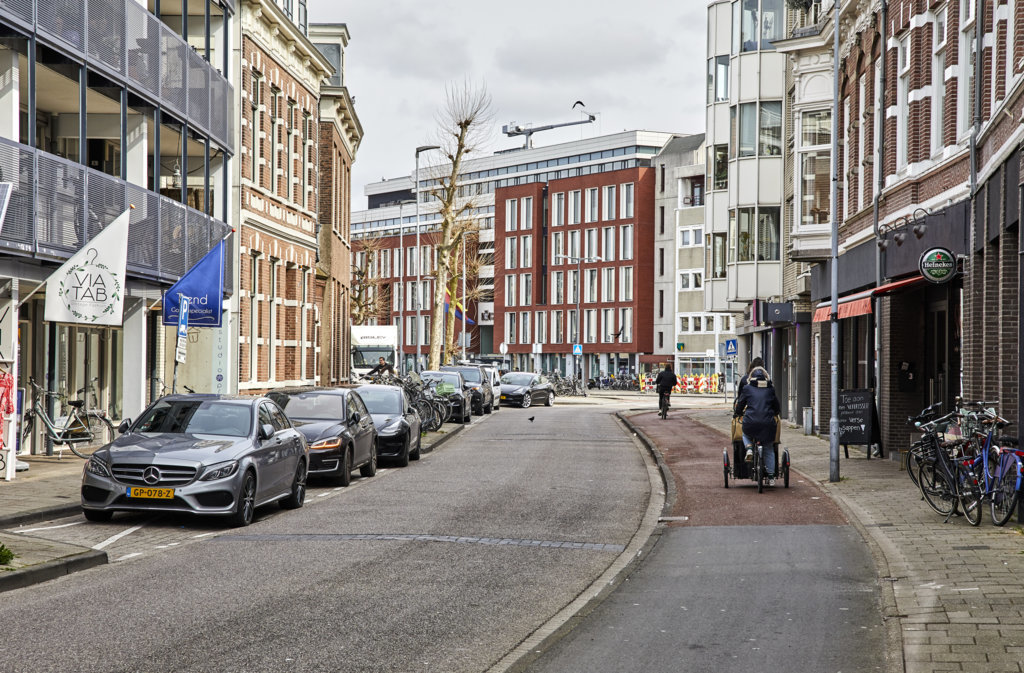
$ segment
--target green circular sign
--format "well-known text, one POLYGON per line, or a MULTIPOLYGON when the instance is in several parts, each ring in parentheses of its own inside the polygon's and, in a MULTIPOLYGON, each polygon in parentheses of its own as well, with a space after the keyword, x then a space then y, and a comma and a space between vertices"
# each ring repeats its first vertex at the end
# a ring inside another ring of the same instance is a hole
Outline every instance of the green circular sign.
POLYGON ((919 271, 926 280, 933 283, 945 283, 955 276, 957 263, 955 255, 945 248, 931 248, 923 253, 919 262, 919 271))

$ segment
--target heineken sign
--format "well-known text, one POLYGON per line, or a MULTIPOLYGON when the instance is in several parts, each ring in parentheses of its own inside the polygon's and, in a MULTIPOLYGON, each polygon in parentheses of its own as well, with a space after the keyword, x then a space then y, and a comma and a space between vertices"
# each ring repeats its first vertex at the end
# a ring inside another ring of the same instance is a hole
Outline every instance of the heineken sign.
POLYGON ((925 280, 934 283, 945 283, 954 277, 956 269, 956 258, 949 250, 942 248, 931 248, 923 253, 919 262, 919 270, 925 280))

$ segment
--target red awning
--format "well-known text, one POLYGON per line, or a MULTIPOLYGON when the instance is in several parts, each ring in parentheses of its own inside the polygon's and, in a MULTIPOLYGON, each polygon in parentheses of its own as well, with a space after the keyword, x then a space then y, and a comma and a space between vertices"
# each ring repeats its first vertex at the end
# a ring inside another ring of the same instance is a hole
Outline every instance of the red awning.
MULTIPOLYGON (((886 295, 924 281, 923 276, 918 275, 913 277, 896 281, 868 290, 841 297, 838 303, 838 318, 843 319, 872 313, 872 297, 886 295)), ((812 322, 824 322, 830 319, 831 302, 822 302, 816 308, 812 322)))

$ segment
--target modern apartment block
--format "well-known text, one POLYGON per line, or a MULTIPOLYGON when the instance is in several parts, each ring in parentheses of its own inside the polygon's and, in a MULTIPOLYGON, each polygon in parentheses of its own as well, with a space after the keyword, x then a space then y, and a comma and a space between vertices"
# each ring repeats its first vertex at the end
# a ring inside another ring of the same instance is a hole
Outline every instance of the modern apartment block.
MULTIPOLYGON (((161 379, 170 385, 170 366, 164 354, 164 335, 158 303, 164 291, 231 231, 230 167, 234 149, 232 58, 237 7, 234 0, 195 0, 189 3, 125 0, 91 0, 87 2, 0 1, 0 180, 14 187, 0 233, 0 374, 14 368, 15 352, 19 352, 16 387, 27 390, 30 377, 51 390, 74 391, 91 384, 97 387, 97 403, 118 419, 138 416, 161 379), (131 205, 123 325, 110 327, 44 321, 42 281, 131 205)), ((192 349, 193 366, 208 386, 214 378, 215 343, 226 344, 222 329, 208 349, 192 349)), ((233 292, 230 277, 225 292, 233 292)))
MULTIPOLYGON (((573 346, 576 342, 577 293, 583 317, 579 338, 585 375, 641 369, 644 357, 653 355, 653 326, 649 304, 653 289, 651 254, 655 227, 652 159, 673 136, 663 133, 632 131, 544 147, 516 148, 466 162, 460 188, 463 198, 473 198, 480 229, 476 255, 483 260, 474 279, 484 294, 478 305, 468 307, 469 316, 478 323, 466 354, 497 359, 504 342, 508 367, 574 372, 573 346)), ((406 359, 414 358, 417 338, 425 354, 428 311, 423 302, 417 319, 415 298, 416 228, 413 175, 368 185, 369 209, 353 213, 353 238, 377 239, 382 250, 368 268, 389 287, 403 285, 406 308, 397 307, 397 291, 389 294, 389 312, 381 321, 402 321, 406 359), (393 248, 405 248, 405 265, 395 259, 393 248)), ((438 220, 427 194, 431 182, 425 169, 420 177, 421 284, 429 288, 433 256, 430 233, 438 220)))
MULTIPOLYGON (((956 396, 999 401, 1000 414, 1016 422, 1020 418, 1020 296, 1019 225, 1024 58, 1024 18, 1017 2, 944 2, 812 3, 795 17, 796 31, 781 47, 795 59, 794 109, 798 109, 795 150, 805 165, 830 155, 832 109, 838 110, 840 130, 839 285, 840 388, 873 388, 876 392, 883 446, 894 452, 907 447, 909 436, 903 419, 936 401, 949 410, 956 396), (927 282, 921 264, 937 251, 957 259, 961 273, 951 273, 945 283, 927 282), (832 101, 832 43, 837 9, 841 48, 839 101, 832 101)), ((828 366, 830 274, 823 245, 827 219, 816 220, 827 180, 816 164, 798 177, 796 187, 808 207, 798 219, 800 245, 808 261, 817 262, 811 270, 811 294, 815 303, 813 397, 818 427, 827 427, 829 402, 828 366)))
POLYGON ((678 375, 731 374, 732 359, 723 357, 727 340, 735 339, 733 314, 706 312, 704 304, 704 279, 710 275, 710 269, 706 264, 704 227, 705 163, 706 151, 703 134, 672 138, 653 160, 656 173, 655 207, 654 292, 653 300, 654 328, 654 357, 649 359, 658 363, 670 363, 678 375))

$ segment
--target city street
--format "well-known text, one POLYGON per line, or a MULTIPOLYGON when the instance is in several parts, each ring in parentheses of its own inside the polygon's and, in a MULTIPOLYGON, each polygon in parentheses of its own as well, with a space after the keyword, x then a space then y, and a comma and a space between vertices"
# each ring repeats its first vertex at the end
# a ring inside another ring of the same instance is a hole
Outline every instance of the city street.
POLYGON ((553 408, 503 409, 405 469, 387 469, 346 489, 313 489, 305 508, 287 513, 271 506, 247 529, 222 529, 218 522, 164 517, 152 520, 119 514, 108 524, 85 523, 80 517, 32 526, 34 533, 89 546, 103 544, 113 563, 5 594, 0 614, 6 633, 0 645, 0 669, 16 671, 324 671, 484 671, 495 665, 629 553, 650 507, 660 511, 660 502, 648 502, 661 489, 649 455, 602 406, 565 404, 553 408))

